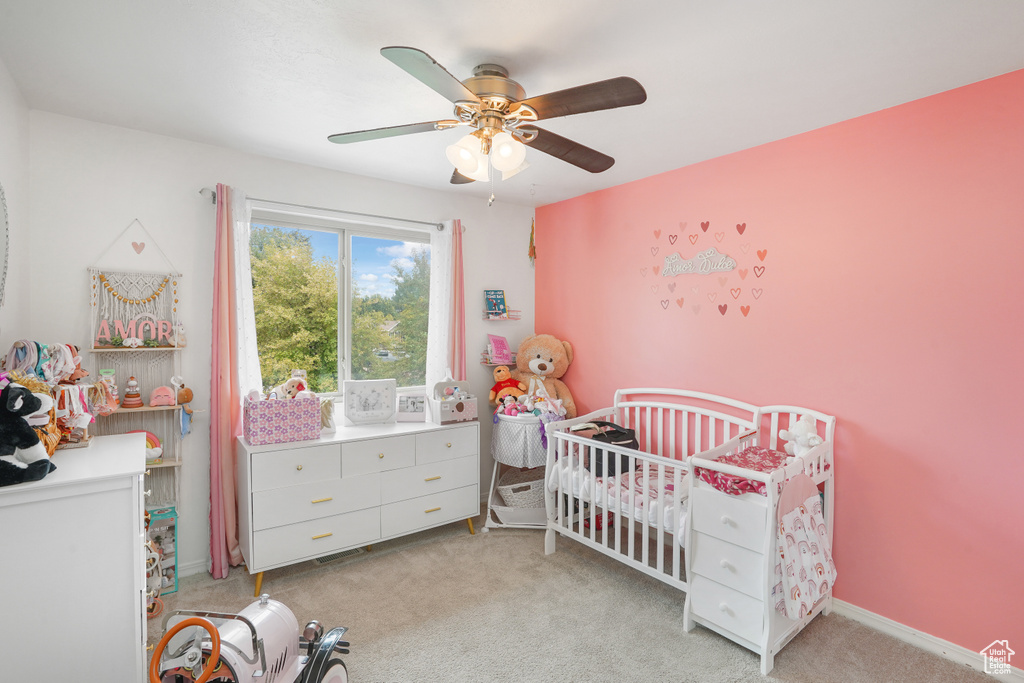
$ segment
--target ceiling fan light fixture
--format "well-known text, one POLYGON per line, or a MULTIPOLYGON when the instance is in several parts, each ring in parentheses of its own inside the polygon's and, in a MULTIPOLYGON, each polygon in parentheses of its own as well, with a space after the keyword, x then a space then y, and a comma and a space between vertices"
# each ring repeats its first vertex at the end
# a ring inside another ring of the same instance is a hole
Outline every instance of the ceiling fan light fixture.
POLYGON ((526 154, 526 147, 507 132, 502 131, 493 136, 491 148, 491 163, 495 169, 505 172, 518 171, 524 162, 526 154))
POLYGON ((524 160, 520 165, 513 169, 509 171, 502 171, 502 181, 507 180, 529 167, 529 163, 524 160))
POLYGON ((455 143, 446 147, 446 157, 462 174, 468 177, 473 177, 481 168, 486 174, 487 164, 487 157, 481 153, 479 139, 472 134, 465 136, 455 143))

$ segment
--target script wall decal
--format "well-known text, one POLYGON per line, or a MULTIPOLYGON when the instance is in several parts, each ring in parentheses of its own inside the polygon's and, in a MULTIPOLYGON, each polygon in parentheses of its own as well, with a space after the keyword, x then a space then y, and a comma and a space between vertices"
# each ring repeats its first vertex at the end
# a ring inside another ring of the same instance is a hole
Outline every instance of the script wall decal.
MULTIPOLYGON (((652 303, 669 316, 684 311, 684 298, 675 299, 676 307, 671 306, 672 300, 659 295, 658 279, 669 278, 667 289, 671 293, 676 290, 678 277, 695 294, 701 293, 713 304, 708 313, 718 313, 713 318, 732 317, 743 319, 756 316, 757 306, 765 292, 764 284, 769 281, 768 248, 758 242, 758 224, 748 221, 735 223, 734 228, 711 230, 711 220, 680 221, 677 228, 652 228, 653 242, 644 246, 652 261, 639 269, 642 278, 655 277, 655 284, 648 283, 654 296, 652 303), (721 303, 721 299, 736 302, 735 306, 721 303), (678 241, 684 234, 687 241, 678 241), (659 254, 663 255, 661 262, 657 261, 659 254), (703 292, 700 284, 706 284, 703 292), (704 277, 714 274, 714 278, 704 277)), ((694 317, 701 314, 701 305, 687 307, 694 317)))

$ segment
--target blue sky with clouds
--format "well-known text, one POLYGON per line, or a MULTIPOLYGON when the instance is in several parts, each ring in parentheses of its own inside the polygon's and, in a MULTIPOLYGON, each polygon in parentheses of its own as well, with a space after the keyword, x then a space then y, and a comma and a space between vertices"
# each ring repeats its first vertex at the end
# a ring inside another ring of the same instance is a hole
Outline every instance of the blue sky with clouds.
MULTIPOLYGON (((360 292, 364 295, 380 294, 389 299, 395 292, 394 263, 408 269, 412 266, 411 253, 417 249, 428 249, 430 245, 369 237, 353 236, 352 244, 353 277, 360 292)), ((337 260, 339 235, 334 232, 303 230, 310 237, 315 259, 326 257, 333 261, 337 260)))

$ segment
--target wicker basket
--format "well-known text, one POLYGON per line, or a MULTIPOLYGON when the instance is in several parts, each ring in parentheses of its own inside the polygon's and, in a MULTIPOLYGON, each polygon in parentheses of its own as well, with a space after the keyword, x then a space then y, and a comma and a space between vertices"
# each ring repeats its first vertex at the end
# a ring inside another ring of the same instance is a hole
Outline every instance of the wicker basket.
POLYGON ((502 476, 497 487, 502 498, 509 507, 518 508, 538 508, 544 506, 544 468, 534 468, 526 470, 511 469, 502 476))

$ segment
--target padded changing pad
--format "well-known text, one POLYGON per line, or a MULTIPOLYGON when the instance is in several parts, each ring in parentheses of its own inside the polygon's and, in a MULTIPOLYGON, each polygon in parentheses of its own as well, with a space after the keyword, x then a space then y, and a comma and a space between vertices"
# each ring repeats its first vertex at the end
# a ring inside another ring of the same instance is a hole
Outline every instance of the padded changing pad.
MULTIPOLYGON (((750 446, 736 453, 717 458, 716 462, 764 473, 770 472, 785 464, 788 454, 760 446, 750 446)), ((697 467, 694 472, 696 476, 723 492, 732 495, 741 495, 745 493, 755 493, 766 496, 766 487, 765 483, 743 477, 697 467)))

